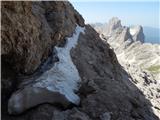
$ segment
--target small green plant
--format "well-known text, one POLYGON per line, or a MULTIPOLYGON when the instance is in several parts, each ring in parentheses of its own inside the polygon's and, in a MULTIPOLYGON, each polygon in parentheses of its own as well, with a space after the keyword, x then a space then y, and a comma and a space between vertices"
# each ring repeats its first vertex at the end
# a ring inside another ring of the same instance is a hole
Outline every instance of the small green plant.
POLYGON ((153 65, 148 68, 146 69, 154 73, 159 73, 160 71, 160 65, 153 65))

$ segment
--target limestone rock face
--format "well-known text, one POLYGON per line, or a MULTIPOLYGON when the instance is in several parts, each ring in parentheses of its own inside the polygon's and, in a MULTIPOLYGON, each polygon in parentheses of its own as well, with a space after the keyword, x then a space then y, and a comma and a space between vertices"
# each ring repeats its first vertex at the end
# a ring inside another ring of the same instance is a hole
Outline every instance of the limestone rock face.
MULTIPOLYGON (((21 79, 19 82, 19 76, 24 76, 26 77, 36 73, 32 79, 42 72, 46 70, 46 67, 41 68, 42 64, 50 64, 58 60, 56 57, 50 60, 51 56, 54 54, 53 49, 56 45, 59 46, 63 46, 65 42, 65 38, 72 35, 77 25, 84 26, 84 20, 80 14, 76 11, 70 3, 66 1, 58 2, 55 1, 51 2, 18 2, 14 1, 10 2, 4 1, 1 3, 2 7, 2 12, 1 16, 2 20, 1 38, 2 36, 1 43, 2 73, 2 98, 4 102, 8 99, 11 94, 18 86, 21 82, 21 79), (36 72, 39 71, 41 72, 36 72)), ((31 82, 29 79, 23 78, 23 81, 31 82)))
POLYGON ((120 21, 117 17, 114 17, 110 20, 109 21, 107 25, 106 35, 107 33, 109 35, 110 34, 115 30, 118 28, 121 28, 122 27, 121 23, 121 19, 120 21))
MULTIPOLYGON (((121 24, 121 20, 116 17, 114 17, 110 19, 108 23, 109 24, 102 24, 98 25, 96 24, 92 24, 92 27, 96 29, 97 32, 104 35, 106 39, 107 38, 111 36, 113 36, 110 38, 113 38, 117 40, 124 41, 128 41, 126 40, 130 39, 135 42, 136 41, 141 41, 139 42, 144 43, 145 39, 145 36, 144 35, 142 26, 139 25, 130 27, 122 26, 121 24), (122 38, 118 38, 121 36, 122 36, 122 38)), ((115 41, 114 39, 113 43, 115 41)))
POLYGON ((71 4, 67 2, 2 2, 2 39, 1 44, 2 42, 1 56, 5 58, 14 68, 15 71, 27 74, 33 73, 38 67, 49 55, 52 47, 54 47, 58 43, 62 42, 66 36, 70 36, 74 30, 77 23, 78 24, 84 27, 84 21, 80 14, 75 11, 71 4))
POLYGON ((142 26, 132 26, 134 27, 130 27, 129 32, 130 30, 130 33, 133 37, 134 42, 135 41, 139 41, 143 43, 144 43, 145 37, 144 35, 142 26))
MULTIPOLYGON (((133 120, 137 119, 144 120, 158 120, 158 117, 153 113, 151 104, 137 87, 131 82, 132 78, 119 63, 116 55, 110 45, 101 39, 96 31, 89 25, 84 25, 83 19, 73 8, 68 2, 48 2, 45 1, 41 2, 6 2, 2 3, 3 7, 2 20, 5 16, 10 18, 14 15, 13 19, 17 20, 13 22, 3 20, 2 26, 9 24, 13 27, 3 27, 2 38, 3 38, 2 49, 3 47, 2 58, 3 63, 2 71, 3 87, 2 92, 4 97, 2 97, 2 119, 6 120, 81 120, 133 120), (34 55, 41 56, 44 51, 44 45, 48 50, 50 45, 52 48, 49 55, 45 52, 46 59, 38 65, 37 64, 32 66, 31 62, 27 63, 31 59, 42 58, 44 57, 34 57, 34 55), (24 45, 32 45, 26 47, 28 52, 29 50, 33 54, 26 54, 25 50, 21 52, 22 44, 18 44, 18 47, 15 46, 20 40, 25 41, 24 45), (17 30, 23 30, 19 35, 21 37, 15 36, 19 40, 15 43, 14 33, 17 30), (76 30, 77 26, 81 27, 84 26, 84 34, 81 33, 77 34, 76 30), (16 29, 19 23, 23 22, 22 29, 16 29), (18 60, 22 62, 23 58, 26 62, 20 66, 18 60), (12 37, 7 39, 5 39, 7 32, 12 37), (17 56, 17 48, 23 56, 17 56), (10 47, 15 54, 11 54, 12 60, 10 56, 10 47), (25 15, 17 11, 28 11, 25 15), (33 36, 36 30, 37 32, 37 36, 33 36), (13 42, 9 42, 11 38, 14 38, 13 42), (34 32, 30 31, 34 27, 34 32), (56 30, 59 32, 53 34, 56 30), (35 72, 36 66, 38 66, 38 68, 35 72), (28 73, 24 75, 20 73, 28 73), (9 114, 17 114, 14 116, 9 114), (23 25, 28 22, 28 25, 23 25), (16 22, 16 25, 11 25, 16 22), (11 47, 9 43, 12 43, 11 47), (77 40, 72 42, 72 40, 77 40), (31 49, 32 47, 35 51, 31 49)), ((117 31, 120 33, 125 33, 120 37, 127 39, 128 45, 130 40, 128 36, 124 37, 128 34, 128 29, 123 30, 122 28, 117 31)))

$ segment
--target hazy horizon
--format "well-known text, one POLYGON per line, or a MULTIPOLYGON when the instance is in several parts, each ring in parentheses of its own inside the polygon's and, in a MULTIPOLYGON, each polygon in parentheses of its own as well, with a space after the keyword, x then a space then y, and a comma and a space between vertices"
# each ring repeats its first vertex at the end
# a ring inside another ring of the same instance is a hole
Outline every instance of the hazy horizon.
POLYGON ((102 1, 90 2, 92 1, 84 2, 77 2, 73 1, 72 4, 75 8, 84 18, 86 23, 108 23, 109 19, 110 19, 113 17, 119 17, 117 18, 121 19, 122 25, 126 26, 139 25, 145 26, 147 27, 160 28, 159 21, 159 3, 158 1, 154 1, 144 2, 146 1, 138 2, 129 2, 125 1, 121 2, 108 2, 102 1))

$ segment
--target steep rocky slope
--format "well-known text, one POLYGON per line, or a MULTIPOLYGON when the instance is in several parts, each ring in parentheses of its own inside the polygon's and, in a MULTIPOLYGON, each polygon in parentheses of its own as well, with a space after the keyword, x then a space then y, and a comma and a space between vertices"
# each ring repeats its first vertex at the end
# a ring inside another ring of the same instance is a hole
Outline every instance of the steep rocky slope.
POLYGON ((159 117, 160 117, 160 98, 159 94, 160 78, 160 45, 156 44, 144 43, 145 39, 142 26, 127 27, 121 25, 121 21, 117 18, 112 18, 107 25, 101 26, 101 29, 98 29, 95 27, 104 41, 110 44, 113 48, 115 52, 120 63, 125 69, 132 77, 132 81, 145 95, 152 103, 153 104, 153 108, 159 117), (114 28, 115 29, 110 29, 110 28, 114 28))
POLYGON ((119 63, 114 52, 110 47, 110 45, 106 43, 100 38, 98 33, 90 26, 84 24, 84 20, 69 2, 48 2, 2 2, 2 46, 1 50, 2 68, 2 119, 5 120, 81 120, 158 120, 158 117, 153 113, 152 104, 148 101, 140 90, 130 81, 131 77, 123 68, 119 63))

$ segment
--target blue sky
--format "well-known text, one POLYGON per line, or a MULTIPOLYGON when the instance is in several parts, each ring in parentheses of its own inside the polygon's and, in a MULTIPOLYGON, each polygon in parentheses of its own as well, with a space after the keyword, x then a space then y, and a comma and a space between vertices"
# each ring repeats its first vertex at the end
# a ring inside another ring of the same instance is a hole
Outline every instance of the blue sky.
POLYGON ((108 22, 109 19, 116 16, 117 17, 121 19, 123 25, 137 25, 148 26, 153 27, 160 28, 159 21, 160 13, 159 6, 159 2, 157 1, 150 1, 132 2, 125 1, 121 2, 115 1, 114 2, 110 1, 109 2, 105 1, 95 1, 79 2, 71 1, 72 4, 75 8, 84 18, 86 23, 90 23, 101 22, 103 23, 108 22))

